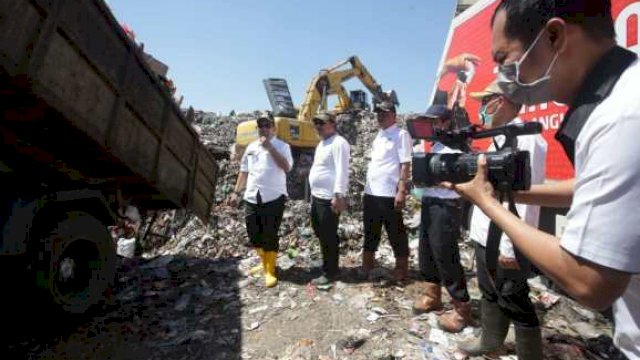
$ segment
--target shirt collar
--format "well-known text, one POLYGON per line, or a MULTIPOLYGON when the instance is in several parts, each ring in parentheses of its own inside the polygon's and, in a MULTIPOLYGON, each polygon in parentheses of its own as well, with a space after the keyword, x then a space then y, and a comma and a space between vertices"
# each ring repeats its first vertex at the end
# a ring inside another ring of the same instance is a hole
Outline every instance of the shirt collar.
POLYGON ((599 60, 585 79, 573 103, 570 107, 569 111, 573 110, 583 104, 594 102, 600 102, 609 95, 613 86, 618 79, 620 74, 620 66, 621 62, 631 62, 637 58, 637 55, 619 46, 615 46, 599 60))
POLYGON ((513 119, 506 124, 508 125, 519 124, 523 122, 519 117, 517 117, 513 119))
POLYGON ((334 138, 338 135, 337 132, 333 134, 332 135, 325 139, 322 139, 323 144, 324 143, 328 142, 334 138))
POLYGON ((380 129, 380 131, 386 135, 391 135, 399 131, 399 129, 396 122, 396 124, 394 124, 385 129, 380 129))
POLYGON ((611 92, 621 75, 637 58, 636 54, 619 46, 614 46, 611 50, 602 57, 595 65, 590 73, 585 77, 585 81, 566 114, 565 118, 557 132, 555 137, 562 145, 572 163, 574 162, 575 141, 594 108, 600 104, 611 92))

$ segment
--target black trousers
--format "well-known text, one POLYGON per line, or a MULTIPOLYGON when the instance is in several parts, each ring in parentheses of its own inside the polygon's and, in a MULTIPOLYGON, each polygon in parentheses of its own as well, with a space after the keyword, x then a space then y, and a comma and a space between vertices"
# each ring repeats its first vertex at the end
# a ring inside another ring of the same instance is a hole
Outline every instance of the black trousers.
POLYGON ((278 251, 278 232, 284 210, 286 198, 284 195, 272 201, 266 203, 262 203, 260 194, 258 194, 258 204, 253 204, 249 202, 245 201, 245 219, 247 231, 251 247, 261 248, 265 251, 278 251))
POLYGON ((364 251, 375 252, 380 244, 382 227, 383 225, 388 236, 396 258, 401 257, 408 257, 409 253, 408 240, 406 229, 404 225, 401 210, 394 208, 394 197, 381 197, 365 194, 363 200, 364 244, 364 251))
POLYGON ((311 220, 313 229, 320 242, 322 252, 323 262, 322 271, 328 277, 333 277, 338 273, 339 261, 339 239, 337 233, 339 221, 339 216, 332 211, 331 206, 331 200, 320 199, 312 196, 311 211, 311 220))
POLYGON ((460 253, 458 243, 460 236, 460 201, 455 199, 443 199, 428 197, 422 197, 422 202, 419 252, 419 265, 422 276, 429 282, 441 284, 446 287, 452 298, 461 302, 466 302, 470 299, 467 289, 466 281, 460 261, 460 253))
POLYGON ((515 326, 530 327, 535 327, 539 326, 539 321, 533 305, 529 297, 529 287, 527 281, 530 270, 530 262, 516 250, 516 257, 520 268, 519 270, 507 269, 497 266, 495 284, 493 282, 487 269, 485 257, 486 255, 486 248, 476 242, 475 247, 478 283, 483 297, 486 301, 497 303, 503 313, 513 321, 515 326))

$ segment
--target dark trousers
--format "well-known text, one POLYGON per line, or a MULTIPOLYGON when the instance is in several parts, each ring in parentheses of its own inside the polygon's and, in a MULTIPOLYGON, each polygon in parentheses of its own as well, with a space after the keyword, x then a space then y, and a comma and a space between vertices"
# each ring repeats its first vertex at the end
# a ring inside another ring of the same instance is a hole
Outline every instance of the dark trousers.
POLYGON ((535 327, 539 326, 539 320, 529 296, 529 287, 527 281, 528 275, 530 271, 530 265, 527 259, 516 251, 516 257, 521 270, 505 269, 499 266, 497 266, 495 284, 491 278, 487 269, 485 257, 486 255, 486 248, 476 242, 475 247, 478 283, 483 297, 486 301, 497 303, 503 313, 513 321, 515 326, 530 327, 535 327))
POLYGON ((428 197, 422 197, 422 202, 419 252, 419 266, 423 277, 429 282, 441 284, 446 287, 452 298, 457 301, 466 302, 470 299, 468 294, 464 272, 460 262, 460 255, 458 243, 460 235, 460 201, 453 199, 443 199, 428 197))
POLYGON ((312 197, 311 212, 311 220, 313 229, 320 242, 322 252, 323 262, 322 270, 325 275, 329 277, 335 276, 338 272, 339 260, 339 239, 337 233, 339 221, 339 216, 332 211, 331 206, 331 200, 326 200, 312 197))
POLYGON ((253 204, 249 202, 245 201, 245 219, 247 231, 250 243, 252 247, 261 248, 265 251, 278 251, 278 232, 284 210, 286 197, 284 195, 272 201, 263 204, 259 193, 258 195, 258 204, 253 204))
POLYGON ((364 251, 375 252, 380 244, 382 227, 383 225, 388 236, 396 258, 401 257, 407 257, 409 254, 408 239, 402 216, 401 210, 394 208, 394 197, 381 197, 365 194, 363 200, 364 244, 364 251))

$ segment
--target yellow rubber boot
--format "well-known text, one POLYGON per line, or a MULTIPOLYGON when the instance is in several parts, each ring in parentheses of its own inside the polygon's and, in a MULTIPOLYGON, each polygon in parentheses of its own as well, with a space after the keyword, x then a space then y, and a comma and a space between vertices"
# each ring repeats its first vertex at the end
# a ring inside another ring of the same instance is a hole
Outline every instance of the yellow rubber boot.
POLYGON ((278 280, 276 274, 276 267, 277 251, 264 251, 265 261, 265 267, 264 265, 265 273, 265 287, 273 287, 277 284, 278 280))
POLYGON ((256 248, 256 251, 261 260, 261 263, 256 266, 252 267, 249 271, 250 274, 253 275, 263 270, 264 268, 265 259, 264 252, 262 248, 256 248))

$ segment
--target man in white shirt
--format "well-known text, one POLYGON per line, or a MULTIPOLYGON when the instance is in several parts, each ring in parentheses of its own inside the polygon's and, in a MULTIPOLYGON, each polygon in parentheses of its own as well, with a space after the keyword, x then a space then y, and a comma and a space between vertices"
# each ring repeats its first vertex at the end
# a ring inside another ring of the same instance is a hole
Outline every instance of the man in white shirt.
MULTIPOLYGON (((460 197, 455 191, 434 186, 425 188, 421 201, 421 219, 419 253, 419 264, 422 277, 426 280, 424 294, 414 301, 413 312, 419 314, 441 309, 442 305, 441 287, 445 286, 452 300, 453 310, 446 313, 439 318, 439 326, 444 330, 450 332, 460 332, 466 327, 471 318, 470 298, 467 290, 466 281, 461 263, 458 243, 460 236, 460 216, 461 206, 460 197)), ((442 130, 450 130, 452 126, 452 111, 445 105, 436 105, 430 106, 422 117, 432 119, 434 128, 442 130)), ((461 153, 459 149, 453 149, 439 142, 434 142, 429 152, 433 154, 454 153, 461 153)))
POLYGON ((516 248, 540 270, 580 303, 596 309, 605 309, 612 305, 615 324, 614 344, 630 359, 640 359, 640 227, 640 212, 637 208, 640 201, 640 103, 636 89, 640 81, 640 65, 636 54, 617 46, 610 1, 575 0, 568 3, 549 0, 503 0, 498 6, 492 20, 494 61, 499 65, 499 84, 508 98, 528 105, 553 100, 570 106, 556 137, 575 166, 575 179, 558 183, 533 186, 530 191, 517 194, 516 202, 559 207, 570 206, 566 227, 561 239, 537 230, 509 212, 492 195, 493 189, 486 175, 486 159, 479 157, 477 176, 470 182, 450 186, 473 202, 505 232, 516 248))
POLYGON ((312 227, 320 242, 323 257, 322 274, 311 282, 321 290, 327 290, 331 288, 331 284, 338 272, 339 262, 339 239, 337 233, 340 213, 347 209, 346 194, 348 190, 350 146, 348 142, 336 132, 336 123, 334 115, 326 113, 316 115, 313 119, 314 125, 321 139, 315 150, 314 159, 309 175, 309 182, 312 196, 311 213, 312 227))
POLYGON ((371 146, 371 159, 369 163, 366 177, 365 194, 363 200, 364 241, 363 258, 363 269, 366 274, 375 267, 375 253, 380 243, 382 226, 384 226, 393 249, 396 261, 394 272, 394 279, 398 281, 404 280, 408 274, 408 261, 409 251, 407 234, 403 223, 402 212, 408 192, 407 185, 410 170, 412 149, 412 142, 410 136, 406 130, 397 128, 396 119, 396 112, 395 105, 387 100, 376 104, 375 109, 380 129, 371 146))
POLYGON ((275 137, 273 117, 269 114, 257 119, 259 138, 248 145, 241 159, 240 171, 233 194, 230 195, 229 203, 234 206, 238 204, 239 197, 245 188, 243 198, 246 211, 246 227, 250 242, 261 258, 265 277, 265 286, 270 287, 277 285, 276 264, 278 245, 278 232, 284 209, 287 195, 286 184, 286 174, 291 168, 293 161, 289 145, 275 137))
MULTIPOLYGON (((500 253, 494 282, 491 278, 486 262, 486 247, 491 220, 478 208, 474 206, 470 229, 470 237, 475 243, 475 249, 478 283, 482 294, 481 307, 481 319, 482 333, 480 338, 459 344, 460 349, 471 356, 479 356, 494 352, 503 344, 509 328, 510 320, 514 323, 516 331, 516 349, 520 358, 542 359, 542 341, 539 320, 529 296, 529 287, 527 281, 531 270, 529 261, 515 250, 506 234, 496 234, 500 239, 500 253)), ((485 128, 493 128, 509 124, 521 123, 517 116, 521 106, 513 103, 505 97, 495 81, 482 92, 472 93, 471 97, 481 102, 479 116, 485 128)), ((532 184, 543 184, 545 175, 547 143, 540 134, 517 137, 517 150, 529 152, 532 184)), ((540 207, 535 205, 516 204, 517 213, 526 223, 533 227, 538 228, 540 207)), ((494 138, 487 151, 492 152, 504 145, 504 135, 494 138)))

